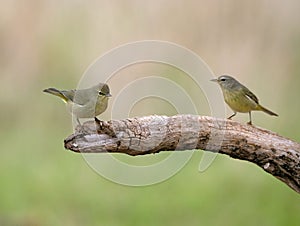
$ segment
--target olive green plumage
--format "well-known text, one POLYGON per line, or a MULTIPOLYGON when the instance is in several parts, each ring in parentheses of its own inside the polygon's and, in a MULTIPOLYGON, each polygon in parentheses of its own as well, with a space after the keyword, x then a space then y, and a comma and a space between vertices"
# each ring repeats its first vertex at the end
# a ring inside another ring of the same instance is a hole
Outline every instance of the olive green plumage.
POLYGON ((220 86, 222 90, 224 98, 225 101, 234 112, 234 114, 227 119, 231 119, 234 115, 235 116, 237 112, 245 113, 249 113, 250 120, 247 124, 252 124, 251 115, 251 111, 262 111, 270 115, 274 116, 278 116, 277 114, 267 109, 259 104, 259 101, 257 97, 246 87, 237 81, 237 80, 230 76, 226 75, 222 75, 216 79, 211 80, 211 81, 217 82, 220 86))
POLYGON ((80 125, 78 118, 92 118, 102 113, 106 110, 108 103, 108 98, 111 96, 108 84, 100 83, 96 85, 86 89, 77 90, 73 89, 74 90, 59 90, 55 88, 49 88, 42 91, 60 97, 63 101, 67 103, 68 110, 75 116, 80 125))

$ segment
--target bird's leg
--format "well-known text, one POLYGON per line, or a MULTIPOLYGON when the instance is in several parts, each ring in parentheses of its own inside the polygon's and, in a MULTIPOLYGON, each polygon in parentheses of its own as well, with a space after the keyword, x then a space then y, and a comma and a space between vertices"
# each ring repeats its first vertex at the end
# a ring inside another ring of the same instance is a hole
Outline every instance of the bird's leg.
POLYGON ((76 117, 76 122, 77 120, 78 125, 82 127, 81 123, 80 122, 78 117, 76 117))
POLYGON ((251 111, 249 111, 249 115, 250 121, 246 124, 252 125, 251 111))
POLYGON ((233 112, 235 113, 227 118, 228 119, 230 119, 236 115, 236 112, 233 112))
POLYGON ((76 120, 78 124, 79 128, 78 132, 83 133, 81 134, 86 134, 89 132, 85 130, 83 126, 80 122, 79 118, 77 117, 76 116, 76 120))

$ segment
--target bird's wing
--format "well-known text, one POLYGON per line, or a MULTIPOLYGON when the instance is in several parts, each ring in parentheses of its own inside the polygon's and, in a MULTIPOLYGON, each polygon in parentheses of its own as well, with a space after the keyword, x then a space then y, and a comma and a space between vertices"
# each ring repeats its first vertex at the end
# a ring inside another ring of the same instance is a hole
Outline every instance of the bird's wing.
POLYGON ((64 97, 68 100, 73 102, 74 97, 75 93, 76 90, 62 90, 61 92, 64 97))
POLYGON ((89 93, 82 91, 84 90, 78 90, 75 89, 71 90, 65 90, 60 92, 67 98, 65 99, 67 99, 79 105, 83 105, 87 103, 89 100, 89 93))
POLYGON ((244 86, 242 89, 242 90, 246 96, 252 100, 257 104, 259 104, 259 100, 258 99, 255 95, 255 94, 252 93, 248 88, 244 86))
POLYGON ((89 102, 95 98, 95 94, 89 89, 83 89, 79 90, 71 90, 70 96, 72 97, 72 101, 77 104, 80 105, 85 105, 89 102))

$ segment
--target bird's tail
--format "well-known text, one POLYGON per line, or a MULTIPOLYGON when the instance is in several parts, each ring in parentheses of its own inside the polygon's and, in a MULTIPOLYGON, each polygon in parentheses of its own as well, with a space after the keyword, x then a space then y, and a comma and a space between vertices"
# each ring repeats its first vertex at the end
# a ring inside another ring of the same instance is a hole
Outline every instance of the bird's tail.
POLYGON ((258 110, 260 110, 270 115, 274 116, 278 116, 279 115, 267 109, 260 105, 259 104, 258 110))
POLYGON ((48 89, 44 89, 43 92, 49 93, 56 96, 60 97, 64 102, 67 102, 68 100, 65 96, 60 90, 53 88, 46 88, 48 89))

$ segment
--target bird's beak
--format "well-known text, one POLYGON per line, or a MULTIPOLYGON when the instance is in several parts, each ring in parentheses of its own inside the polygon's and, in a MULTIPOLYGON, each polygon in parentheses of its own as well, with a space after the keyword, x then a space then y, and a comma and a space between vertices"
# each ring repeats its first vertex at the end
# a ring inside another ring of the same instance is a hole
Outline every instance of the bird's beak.
POLYGON ((211 79, 210 81, 214 82, 218 82, 218 79, 211 79))
POLYGON ((109 93, 104 96, 108 97, 111 97, 112 95, 109 93))

